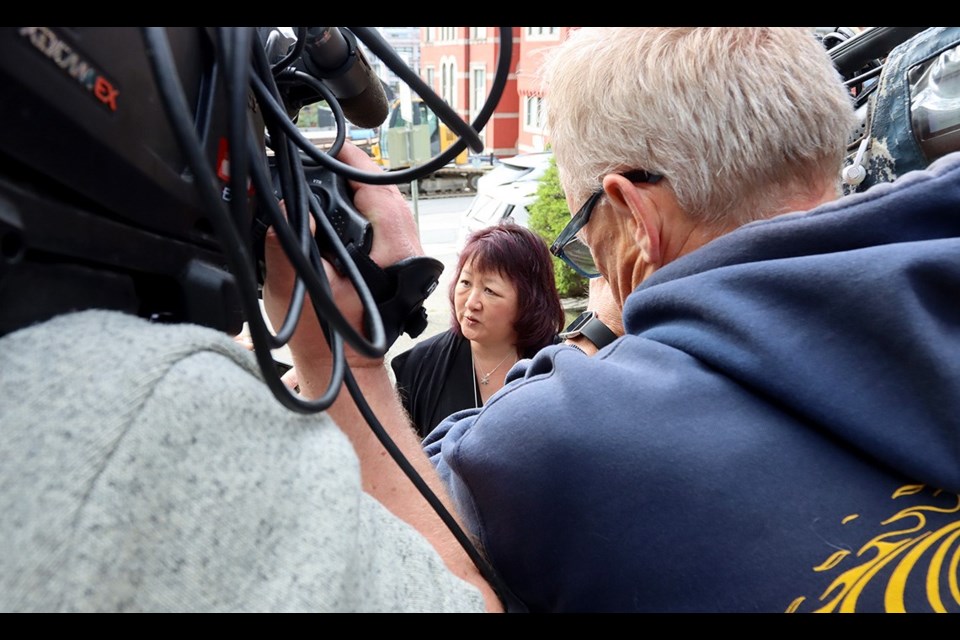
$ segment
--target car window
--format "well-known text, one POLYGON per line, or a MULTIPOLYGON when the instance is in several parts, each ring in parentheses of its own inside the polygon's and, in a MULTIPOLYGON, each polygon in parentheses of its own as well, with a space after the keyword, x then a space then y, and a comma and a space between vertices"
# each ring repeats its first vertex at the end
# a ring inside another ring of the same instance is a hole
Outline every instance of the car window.
POLYGON ((508 209, 512 206, 485 195, 478 195, 465 216, 468 220, 485 225, 495 224, 503 217, 508 209))
POLYGON ((522 178, 526 174, 528 174, 534 170, 528 167, 522 167, 505 163, 500 163, 495 166, 480 179, 485 186, 492 186, 510 183, 522 178))

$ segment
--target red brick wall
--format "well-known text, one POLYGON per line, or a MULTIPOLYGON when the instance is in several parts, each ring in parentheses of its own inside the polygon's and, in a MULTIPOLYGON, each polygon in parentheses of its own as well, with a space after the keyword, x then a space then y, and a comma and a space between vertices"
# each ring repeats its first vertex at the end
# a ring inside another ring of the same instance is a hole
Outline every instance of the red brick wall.
MULTIPOLYGON (((485 153, 501 157, 545 149, 550 140, 544 131, 533 131, 524 126, 523 103, 528 96, 542 97, 538 71, 545 51, 565 40, 576 27, 558 27, 554 35, 528 36, 526 27, 513 27, 511 71, 504 93, 492 117, 485 127, 485 153)), ((456 67, 454 108, 463 119, 469 119, 471 69, 478 65, 485 69, 486 86, 482 96, 488 95, 495 75, 497 56, 500 50, 499 27, 486 27, 485 38, 471 38, 471 27, 455 27, 453 40, 439 40, 441 27, 421 27, 420 77, 426 78, 426 68, 434 67, 434 91, 441 94, 441 65, 444 60, 454 61, 456 67), (427 39, 427 28, 432 30, 432 39, 427 39)))

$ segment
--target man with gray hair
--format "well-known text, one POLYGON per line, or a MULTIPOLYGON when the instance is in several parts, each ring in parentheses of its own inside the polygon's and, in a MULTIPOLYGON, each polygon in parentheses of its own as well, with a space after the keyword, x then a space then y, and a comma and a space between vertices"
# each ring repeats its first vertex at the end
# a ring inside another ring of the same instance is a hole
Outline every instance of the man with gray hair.
MULTIPOLYGON (((956 299, 960 286, 960 154, 946 155, 925 170, 841 199, 839 181, 845 148, 855 122, 849 94, 826 52, 809 30, 788 28, 583 28, 556 49, 545 67, 549 130, 572 219, 551 250, 592 280, 589 310, 560 335, 565 340, 512 367, 505 386, 484 407, 451 415, 422 443, 468 528, 516 599, 507 609, 538 611, 934 611, 960 608, 954 592, 958 502, 957 417, 960 413, 960 339, 956 299)), ((395 411, 387 420, 398 434, 406 428, 395 411)))

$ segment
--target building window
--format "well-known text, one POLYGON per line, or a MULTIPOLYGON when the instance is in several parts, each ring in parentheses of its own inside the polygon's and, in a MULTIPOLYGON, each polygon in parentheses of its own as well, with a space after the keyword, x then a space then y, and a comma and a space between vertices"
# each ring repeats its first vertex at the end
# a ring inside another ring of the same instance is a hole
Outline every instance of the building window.
POLYGON ((432 65, 425 68, 425 82, 432 90, 436 91, 435 82, 435 69, 432 65))
POLYGON ((434 41, 434 33, 435 27, 424 27, 425 34, 424 35, 424 41, 428 43, 434 41))
POLYGON ((447 57, 442 60, 440 69, 441 77, 440 96, 451 106, 455 108, 457 103, 455 101, 456 97, 455 83, 456 73, 456 59, 452 57, 447 57))
POLYGON ((470 27, 470 40, 485 40, 487 36, 486 33, 486 27, 470 27))
MULTIPOLYGON (((478 66, 471 69, 470 78, 469 121, 472 123, 476 118, 484 104, 487 98, 486 75, 486 68, 478 66)), ((480 131, 480 139, 486 144, 486 127, 480 131)))
POLYGON ((524 130, 534 132, 542 132, 544 123, 543 98, 534 96, 527 96, 524 101, 524 130))
POLYGON ((449 94, 451 90, 450 80, 448 74, 449 68, 449 64, 444 61, 441 65, 441 74, 440 95, 445 101, 449 103, 449 94))
POLYGON ((486 98, 487 93, 486 84, 486 69, 483 67, 476 67, 471 70, 471 86, 470 105, 471 121, 482 107, 486 98))
POLYGON ((557 39, 559 32, 559 27, 525 27, 525 34, 528 39, 535 40, 550 40, 557 39))

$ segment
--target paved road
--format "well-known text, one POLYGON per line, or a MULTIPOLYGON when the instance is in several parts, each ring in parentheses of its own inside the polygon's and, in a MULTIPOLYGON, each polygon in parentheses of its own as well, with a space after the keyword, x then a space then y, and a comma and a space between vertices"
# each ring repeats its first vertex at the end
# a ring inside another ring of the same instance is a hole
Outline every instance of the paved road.
POLYGON ((460 220, 472 201, 472 197, 434 198, 418 201, 416 206, 422 244, 426 254, 442 261, 445 267, 438 286, 425 303, 429 323, 427 329, 415 340, 404 334, 400 337, 387 354, 387 359, 409 348, 418 341, 445 330, 450 326, 450 308, 448 298, 448 288, 454 273, 457 258, 456 243, 460 220))

